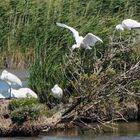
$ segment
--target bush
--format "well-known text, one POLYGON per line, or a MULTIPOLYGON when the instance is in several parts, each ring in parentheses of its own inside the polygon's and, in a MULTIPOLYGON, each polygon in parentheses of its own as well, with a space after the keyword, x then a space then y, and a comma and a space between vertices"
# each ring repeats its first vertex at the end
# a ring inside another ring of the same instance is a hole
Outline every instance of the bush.
POLYGON ((47 110, 47 106, 39 103, 37 99, 32 98, 29 98, 25 99, 15 99, 10 102, 9 107, 11 111, 11 118, 13 122, 16 122, 21 123, 28 120, 35 120, 42 116, 43 115, 47 114, 48 108, 47 110))

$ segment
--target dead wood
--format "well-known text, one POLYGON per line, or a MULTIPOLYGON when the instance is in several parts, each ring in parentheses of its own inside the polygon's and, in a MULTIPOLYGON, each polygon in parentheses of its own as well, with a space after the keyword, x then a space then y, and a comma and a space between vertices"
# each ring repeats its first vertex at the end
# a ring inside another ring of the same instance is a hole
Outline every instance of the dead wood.
POLYGON ((114 129, 115 127, 114 122, 118 121, 122 121, 135 120, 138 118, 139 104, 138 100, 140 95, 134 91, 130 88, 133 82, 140 79, 140 61, 138 60, 132 63, 132 61, 127 67, 126 64, 128 62, 123 62, 123 70, 116 70, 117 69, 114 65, 114 59, 115 61, 123 55, 128 54, 133 51, 132 45, 120 42, 112 42, 108 47, 104 54, 99 58, 96 56, 94 56, 93 61, 94 65, 89 67, 90 68, 85 67, 84 59, 85 55, 81 58, 80 54, 74 52, 74 53, 67 55, 65 59, 64 58, 65 64, 65 68, 64 73, 72 88, 77 94, 77 96, 74 96, 72 102, 69 104, 63 106, 64 111, 59 111, 50 118, 54 122, 50 124, 51 128, 55 128, 56 124, 61 123, 72 124, 78 126, 82 129, 86 130, 91 129, 101 131, 101 126, 105 126, 114 129), (109 77, 107 71, 111 67, 117 71, 109 77), (99 122, 96 126, 92 127, 88 122, 99 122), (86 69, 90 69, 90 73, 88 70, 86 69), (58 113, 60 115, 55 115, 58 113))

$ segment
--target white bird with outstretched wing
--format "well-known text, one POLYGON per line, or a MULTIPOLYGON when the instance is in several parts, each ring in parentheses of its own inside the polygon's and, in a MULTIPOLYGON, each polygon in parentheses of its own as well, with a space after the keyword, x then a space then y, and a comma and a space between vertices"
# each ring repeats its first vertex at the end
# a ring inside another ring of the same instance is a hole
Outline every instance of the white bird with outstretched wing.
POLYGON ((68 29, 72 32, 76 42, 77 43, 72 46, 72 50, 74 50, 76 48, 80 48, 81 46, 86 49, 92 49, 91 46, 94 46, 97 41, 104 43, 103 42, 98 36, 91 34, 93 33, 88 33, 85 37, 79 36, 79 32, 77 31, 73 28, 64 24, 60 23, 56 23, 58 26, 63 27, 68 29))

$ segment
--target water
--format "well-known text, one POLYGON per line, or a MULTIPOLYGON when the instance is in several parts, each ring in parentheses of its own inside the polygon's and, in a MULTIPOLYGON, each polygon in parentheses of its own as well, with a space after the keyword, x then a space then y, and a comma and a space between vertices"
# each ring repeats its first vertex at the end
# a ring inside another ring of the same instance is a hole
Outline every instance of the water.
POLYGON ((36 137, 20 137, 12 138, 14 137, 8 138, 0 138, 0 140, 140 140, 140 122, 130 122, 128 123, 119 123, 118 126, 118 130, 114 132, 110 132, 102 134, 96 134, 96 135, 92 132, 88 132, 84 134, 80 134, 78 130, 77 129, 73 129, 66 131, 62 131, 52 132, 47 135, 48 136, 43 135, 36 137))

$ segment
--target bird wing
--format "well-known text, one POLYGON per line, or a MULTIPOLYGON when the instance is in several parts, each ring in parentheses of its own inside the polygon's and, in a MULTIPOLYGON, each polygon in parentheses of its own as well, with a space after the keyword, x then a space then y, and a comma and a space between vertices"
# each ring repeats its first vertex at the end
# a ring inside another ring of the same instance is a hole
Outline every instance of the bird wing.
POLYGON ((132 28, 140 28, 140 23, 135 20, 129 19, 125 19, 127 20, 123 20, 122 23, 122 24, 131 29, 132 28))
POLYGON ((7 80, 13 83, 15 83, 21 86, 22 86, 22 82, 21 81, 18 77, 11 73, 8 73, 6 77, 7 80))
POLYGON ((93 33, 89 33, 84 37, 83 42, 85 45, 91 46, 95 45, 96 42, 99 41, 103 43, 103 42, 98 36, 91 34, 93 33))
POLYGON ((68 29, 72 32, 76 42, 76 44, 79 37, 79 32, 75 30, 75 29, 71 27, 66 25, 67 24, 57 23, 56 23, 58 26, 63 27, 68 29))

